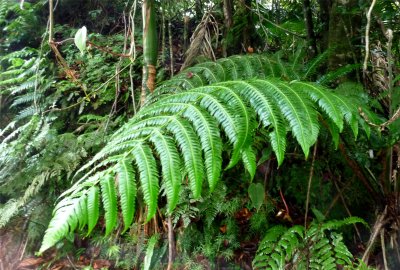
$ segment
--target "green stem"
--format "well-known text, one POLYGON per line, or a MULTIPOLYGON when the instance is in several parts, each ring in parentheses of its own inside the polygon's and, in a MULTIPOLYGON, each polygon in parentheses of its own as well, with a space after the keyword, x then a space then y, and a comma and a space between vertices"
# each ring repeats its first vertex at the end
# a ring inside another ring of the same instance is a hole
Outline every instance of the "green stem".
POLYGON ((157 62, 158 48, 156 21, 155 6, 155 0, 144 0, 142 8, 143 14, 143 54, 144 58, 143 73, 142 83, 141 104, 143 105, 146 99, 148 93, 153 93, 155 86, 156 68, 155 67, 157 62))

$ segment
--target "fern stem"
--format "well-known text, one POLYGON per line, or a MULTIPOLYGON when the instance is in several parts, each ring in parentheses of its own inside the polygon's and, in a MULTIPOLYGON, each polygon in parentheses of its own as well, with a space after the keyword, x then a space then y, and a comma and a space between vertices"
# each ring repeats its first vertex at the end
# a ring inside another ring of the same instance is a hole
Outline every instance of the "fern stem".
POLYGON ((386 252, 385 241, 385 237, 384 232, 385 234, 385 230, 383 227, 381 231, 380 230, 381 243, 382 253, 384 264, 384 268, 385 270, 389 270, 387 261, 386 252))
POLYGON ((304 227, 307 228, 307 221, 309 208, 309 204, 311 185, 314 172, 314 168, 316 155, 317 151, 317 145, 318 141, 317 141, 314 146, 313 155, 310 171, 308 184, 307 193, 305 210, 305 214, 304 227))
POLYGON ((175 243, 174 240, 174 233, 173 228, 171 215, 167 217, 168 227, 168 243, 169 251, 168 256, 169 254, 168 261, 168 265, 167 270, 172 270, 174 258, 175 243))
POLYGON ((376 239, 384 225, 388 222, 384 219, 386 219, 387 211, 388 206, 385 206, 385 208, 383 212, 379 215, 378 216, 375 223, 366 249, 363 255, 361 260, 366 264, 368 264, 368 261, 371 250, 374 244, 376 239))
POLYGON ((366 73, 367 69, 367 65, 369 56, 369 33, 371 22, 371 17, 372 11, 375 5, 376 1, 377 0, 373 0, 366 16, 367 18, 367 23, 365 33, 365 56, 363 66, 363 70, 364 80, 365 78, 366 73))
POLYGON ((54 21, 53 0, 49 0, 49 23, 48 21, 49 27, 49 43, 52 43, 53 39, 54 27, 54 21))

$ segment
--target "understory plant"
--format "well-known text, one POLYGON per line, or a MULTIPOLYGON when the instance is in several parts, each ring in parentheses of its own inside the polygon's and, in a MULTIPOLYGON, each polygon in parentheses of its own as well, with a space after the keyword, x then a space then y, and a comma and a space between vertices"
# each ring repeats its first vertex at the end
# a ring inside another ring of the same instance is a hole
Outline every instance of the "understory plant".
MULTIPOLYGON (((184 92, 168 91, 158 99, 153 100, 113 134, 105 147, 95 155, 92 160, 80 168, 76 176, 81 175, 71 188, 63 193, 55 209, 53 218, 45 235, 40 252, 44 251, 75 230, 87 228, 89 234, 99 221, 101 201, 104 208, 106 235, 110 234, 119 222, 118 213, 118 204, 122 213, 123 232, 127 230, 134 220, 135 206, 138 195, 142 196, 147 208, 147 221, 153 218, 157 211, 160 189, 165 193, 167 200, 167 215, 173 213, 178 201, 182 184, 186 178, 194 198, 200 198, 205 180, 211 193, 215 190, 224 170, 231 169, 241 161, 252 179, 255 175, 257 154, 253 147, 255 132, 261 129, 268 135, 263 139, 270 145, 280 166, 284 160, 288 134, 299 144, 306 158, 309 154, 309 149, 317 140, 322 121, 328 128, 336 146, 339 134, 347 124, 356 139, 360 125, 369 135, 370 129, 358 113, 358 107, 369 113, 368 108, 359 99, 331 91, 317 84, 299 81, 287 82, 277 78, 265 79, 272 67, 262 56, 253 55, 223 59, 216 63, 211 64, 212 68, 203 68, 204 64, 199 65, 200 72, 178 79, 194 87, 184 92), (236 74, 246 74, 243 79, 236 74), (246 61, 249 65, 239 65, 246 61), (215 81, 208 81, 213 76, 215 81)), ((173 79, 160 86, 160 92, 168 86, 174 88, 173 79)))
POLYGON ((268 230, 259 245, 257 252, 253 261, 253 267, 256 269, 284 269, 288 268, 293 269, 336 269, 340 265, 349 269, 353 269, 353 256, 346 246, 343 240, 343 236, 339 233, 335 231, 345 225, 349 225, 357 223, 365 223, 361 218, 351 217, 343 220, 335 220, 319 222, 315 220, 306 228, 300 225, 297 225, 287 228, 281 225, 274 226, 268 230))

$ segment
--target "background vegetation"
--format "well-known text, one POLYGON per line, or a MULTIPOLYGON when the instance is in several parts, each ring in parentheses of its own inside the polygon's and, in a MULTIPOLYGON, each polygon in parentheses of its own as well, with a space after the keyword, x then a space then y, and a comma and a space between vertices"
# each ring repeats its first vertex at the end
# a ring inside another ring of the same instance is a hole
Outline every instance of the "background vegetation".
POLYGON ((399 239, 400 99, 400 39, 400 1, 366 1, 353 0, 253 1, 248 0, 110 1, 100 0, 22 1, 0 0, 0 269, 329 269, 396 269, 400 267, 399 239))

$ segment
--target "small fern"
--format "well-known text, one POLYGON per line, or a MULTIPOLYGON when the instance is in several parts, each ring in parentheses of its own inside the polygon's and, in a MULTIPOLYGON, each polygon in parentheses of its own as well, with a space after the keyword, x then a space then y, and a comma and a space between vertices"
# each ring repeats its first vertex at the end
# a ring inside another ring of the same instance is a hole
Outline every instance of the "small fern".
POLYGON ((362 219, 355 217, 351 217, 340 221, 334 220, 320 224, 316 222, 311 223, 310 227, 306 231, 304 226, 296 225, 290 228, 286 228, 279 225, 269 229, 260 244, 253 262, 254 269, 286 269, 290 264, 290 269, 337 269, 337 265, 348 266, 352 266, 353 257, 344 243, 342 235, 333 231, 343 226, 358 223, 366 224, 362 219))

